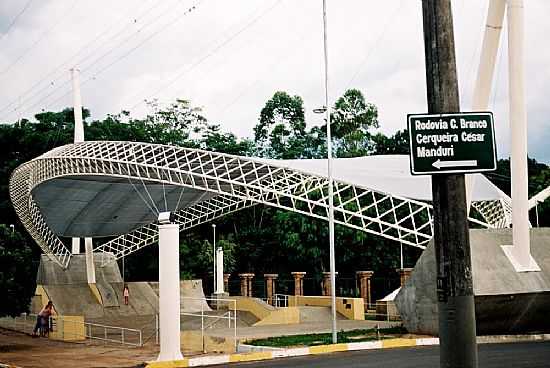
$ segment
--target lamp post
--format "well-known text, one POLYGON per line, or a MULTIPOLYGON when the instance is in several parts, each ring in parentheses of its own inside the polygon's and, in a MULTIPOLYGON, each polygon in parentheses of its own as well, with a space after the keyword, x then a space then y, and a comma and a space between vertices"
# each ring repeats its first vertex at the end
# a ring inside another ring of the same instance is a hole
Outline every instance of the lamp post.
POLYGON ((332 342, 337 343, 336 308, 336 296, 335 273, 335 254, 334 231, 334 215, 333 192, 332 157, 331 123, 328 87, 328 58, 327 35, 327 25, 326 0, 323 0, 323 23, 324 69, 325 106, 313 110, 314 113, 325 113, 325 119, 327 127, 327 160, 328 182, 328 200, 329 204, 328 208, 329 226, 329 244, 331 296, 332 331, 332 342))
POLYGON ((212 224, 213 234, 213 295, 216 291, 216 224, 212 224))

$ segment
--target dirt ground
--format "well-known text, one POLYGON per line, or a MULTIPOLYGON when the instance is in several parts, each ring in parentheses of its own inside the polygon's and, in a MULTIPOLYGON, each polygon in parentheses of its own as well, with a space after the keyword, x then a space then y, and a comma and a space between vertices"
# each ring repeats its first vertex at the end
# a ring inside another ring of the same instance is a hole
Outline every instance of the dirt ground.
POLYGON ((28 368, 36 367, 41 368, 47 367, 54 368, 72 368, 76 367, 83 368, 112 367, 135 367, 146 361, 154 360, 158 354, 158 347, 151 345, 139 348, 115 346, 111 345, 104 346, 99 343, 70 343, 54 341, 46 338, 33 338, 28 335, 0 328, 0 363, 15 365, 19 367, 28 368))

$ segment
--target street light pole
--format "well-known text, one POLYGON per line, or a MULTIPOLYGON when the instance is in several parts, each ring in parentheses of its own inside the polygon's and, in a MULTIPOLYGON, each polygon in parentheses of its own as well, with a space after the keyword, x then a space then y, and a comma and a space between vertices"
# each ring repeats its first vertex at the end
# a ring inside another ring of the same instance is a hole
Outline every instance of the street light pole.
POLYGON ((216 291, 216 224, 212 224, 213 232, 213 293, 217 292, 216 291))
POLYGON ((328 58, 327 35, 327 25, 326 0, 323 0, 323 12, 324 56, 324 68, 325 104, 325 109, 327 128, 327 153, 328 157, 327 161, 328 169, 328 186, 329 208, 329 244, 331 295, 332 323, 332 342, 337 344, 336 308, 336 295, 335 272, 335 255, 334 232, 334 215, 333 192, 332 159, 331 123, 330 116, 331 109, 329 104, 328 81, 328 58))

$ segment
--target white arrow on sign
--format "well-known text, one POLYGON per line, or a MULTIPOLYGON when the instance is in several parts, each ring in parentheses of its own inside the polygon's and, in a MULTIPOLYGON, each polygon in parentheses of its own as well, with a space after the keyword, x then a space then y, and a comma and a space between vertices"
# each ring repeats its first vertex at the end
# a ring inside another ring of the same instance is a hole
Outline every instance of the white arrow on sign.
POLYGON ((438 169, 450 167, 470 167, 477 166, 477 160, 467 160, 447 161, 443 161, 439 159, 433 163, 432 166, 436 167, 438 169))

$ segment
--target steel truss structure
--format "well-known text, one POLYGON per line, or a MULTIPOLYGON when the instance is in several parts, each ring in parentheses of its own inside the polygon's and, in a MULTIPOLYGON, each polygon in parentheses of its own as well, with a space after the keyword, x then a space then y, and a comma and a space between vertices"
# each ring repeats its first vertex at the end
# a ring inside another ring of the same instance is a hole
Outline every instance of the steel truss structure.
MULTIPOLYGON (((45 253, 62 266, 67 267, 71 256, 70 251, 48 226, 33 198, 32 191, 42 183, 56 178, 81 176, 97 176, 99 182, 103 176, 126 178, 194 189, 210 193, 209 198, 176 211, 176 219, 182 231, 225 215, 256 204, 268 205, 324 220, 328 220, 328 180, 325 176, 308 173, 279 164, 275 161, 236 156, 201 150, 162 145, 128 142, 99 141, 71 144, 57 148, 17 168, 12 175, 10 182, 10 195, 17 213, 23 224, 45 253)), ((336 223, 373 234, 408 245, 424 248, 433 236, 432 207, 430 203, 400 196, 366 187, 356 183, 334 180, 334 210, 336 223)), ((112 253, 118 259, 157 241, 158 232, 156 223, 151 223, 95 247, 95 251, 112 253)), ((470 220, 487 228, 509 227, 511 216, 509 197, 497 200, 473 202, 470 220)))

